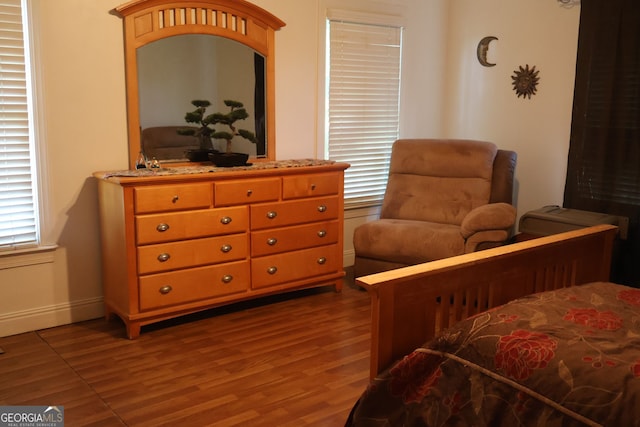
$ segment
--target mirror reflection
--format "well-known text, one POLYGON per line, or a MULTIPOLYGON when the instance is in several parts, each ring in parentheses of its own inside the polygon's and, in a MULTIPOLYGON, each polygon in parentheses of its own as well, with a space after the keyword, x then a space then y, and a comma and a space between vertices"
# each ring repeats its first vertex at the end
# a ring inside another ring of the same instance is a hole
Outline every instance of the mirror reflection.
MULTIPOLYGON (((154 157, 164 162, 181 162, 187 160, 189 151, 199 149, 201 144, 197 137, 181 135, 176 131, 193 125, 185 121, 186 113, 193 110, 192 100, 208 100, 212 103, 207 112, 228 112, 223 100, 234 100, 242 103, 250 116, 241 125, 256 135, 256 144, 239 137, 233 139, 232 150, 259 158, 267 156, 265 104, 265 58, 247 46, 227 38, 201 34, 188 34, 161 39, 138 48, 137 53, 139 99, 139 117, 142 149, 148 158, 154 157)), ((225 151, 226 141, 213 139, 212 148, 219 151, 225 151)))

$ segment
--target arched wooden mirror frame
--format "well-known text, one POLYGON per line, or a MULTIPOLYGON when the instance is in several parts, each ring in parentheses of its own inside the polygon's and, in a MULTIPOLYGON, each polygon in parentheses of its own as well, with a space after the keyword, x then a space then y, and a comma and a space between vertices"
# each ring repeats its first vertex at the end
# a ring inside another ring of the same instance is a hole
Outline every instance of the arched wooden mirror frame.
POLYGON ((187 34, 206 34, 224 37, 241 43, 253 49, 265 57, 266 113, 266 157, 253 160, 275 160, 275 34, 285 23, 267 11, 244 0, 133 0, 118 7, 113 11, 124 19, 125 62, 129 150, 129 164, 133 169, 141 146, 139 94, 137 58, 137 49, 149 43, 172 36, 187 34))

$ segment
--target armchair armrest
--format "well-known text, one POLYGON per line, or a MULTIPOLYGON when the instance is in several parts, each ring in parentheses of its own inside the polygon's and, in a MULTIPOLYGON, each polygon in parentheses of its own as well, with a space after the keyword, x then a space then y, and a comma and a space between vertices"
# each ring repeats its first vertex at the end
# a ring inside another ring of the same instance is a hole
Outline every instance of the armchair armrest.
POLYGON ((516 214, 516 210, 512 205, 505 203, 491 203, 474 209, 466 215, 461 224, 460 229, 461 235, 465 240, 474 234, 481 231, 496 230, 507 230, 515 224, 516 214))

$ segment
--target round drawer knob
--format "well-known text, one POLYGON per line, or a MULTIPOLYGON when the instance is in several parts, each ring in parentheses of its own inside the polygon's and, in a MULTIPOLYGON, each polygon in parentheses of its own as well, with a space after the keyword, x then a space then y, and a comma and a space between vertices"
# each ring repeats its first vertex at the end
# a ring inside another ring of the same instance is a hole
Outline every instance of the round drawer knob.
POLYGON ((311 184, 310 188, 312 189, 310 190, 315 190, 316 188, 316 184, 311 184))
POLYGON ((254 190, 249 189, 248 191, 247 189, 247 196, 250 197, 252 195, 253 191, 254 190))
POLYGON ((317 263, 321 265, 325 264, 326 262, 326 258, 324 257, 320 257, 319 259, 318 257, 317 263))
POLYGON ((277 243, 277 239, 275 238, 268 238, 267 240, 267 244, 271 246, 273 246, 277 243))
POLYGON ((277 271, 277 267, 273 266, 267 269, 268 274, 272 275, 276 273, 277 271))
POLYGON ((158 255, 157 259, 161 262, 165 262, 169 260, 170 258, 170 254, 166 253, 162 253, 158 255))
POLYGON ((221 250, 223 253, 227 253, 231 251, 232 250, 232 246, 228 244, 225 244, 221 246, 221 250))
POLYGON ((178 202, 179 201, 179 197, 178 195, 174 195, 172 198, 172 203, 174 203, 174 204, 178 202))
POLYGON ((233 276, 231 275, 224 275, 222 278, 222 282, 225 283, 229 283, 233 280, 233 276))
POLYGON ((277 212, 273 211, 269 211, 266 216, 268 217, 266 218, 273 219, 277 217, 277 212))
POLYGON ((172 291, 172 287, 169 285, 167 285, 160 288, 159 291, 161 294, 165 295, 171 292, 172 291))
POLYGON ((232 218, 227 216, 220 218, 220 222, 223 224, 228 224, 232 222, 232 218))
POLYGON ((168 230, 170 228, 168 224, 164 223, 161 223, 157 225, 156 230, 159 232, 164 232, 168 230))
POLYGON ((321 206, 317 206, 319 207, 317 208, 319 212, 325 212, 327 209, 326 205, 319 205, 321 206))
POLYGON ((318 230, 317 236, 321 238, 325 237, 327 234, 328 233, 324 230, 320 230, 319 232, 318 230))

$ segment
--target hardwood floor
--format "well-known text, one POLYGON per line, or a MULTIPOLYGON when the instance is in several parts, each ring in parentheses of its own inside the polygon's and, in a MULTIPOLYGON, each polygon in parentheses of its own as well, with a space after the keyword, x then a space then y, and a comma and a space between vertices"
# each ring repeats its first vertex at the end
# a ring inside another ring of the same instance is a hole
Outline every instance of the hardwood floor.
POLYGON ((369 295, 357 289, 348 278, 341 293, 335 293, 332 288, 319 288, 218 309, 144 328, 138 340, 127 340, 122 322, 99 319, 2 338, 0 342, 0 405, 64 405, 66 426, 210 426, 341 426, 368 381, 370 334, 370 316, 369 295))

